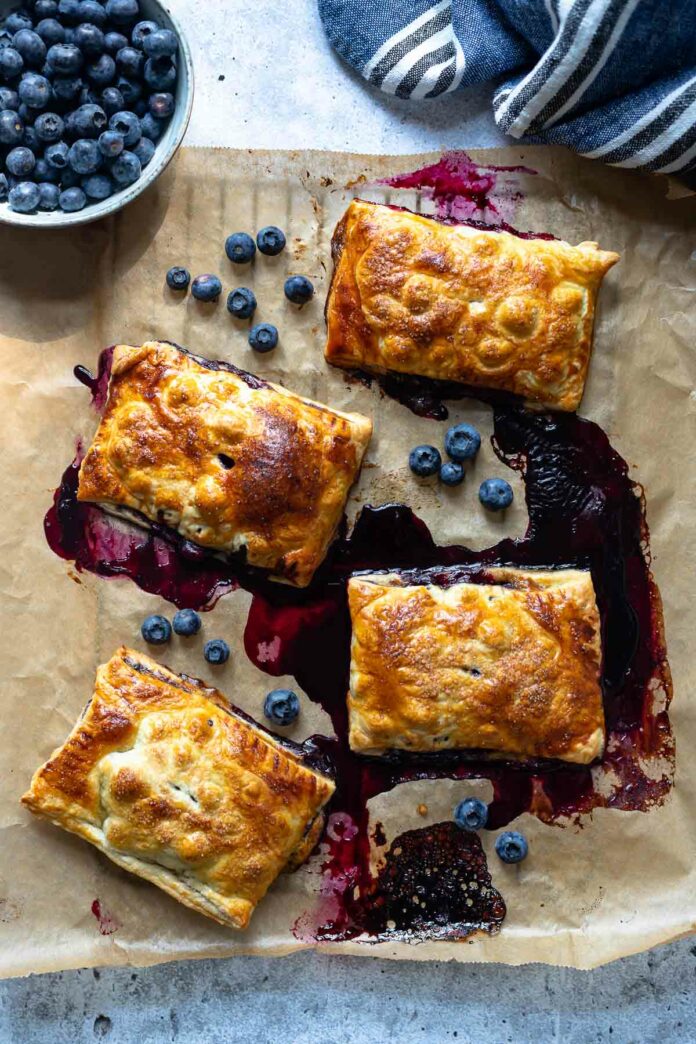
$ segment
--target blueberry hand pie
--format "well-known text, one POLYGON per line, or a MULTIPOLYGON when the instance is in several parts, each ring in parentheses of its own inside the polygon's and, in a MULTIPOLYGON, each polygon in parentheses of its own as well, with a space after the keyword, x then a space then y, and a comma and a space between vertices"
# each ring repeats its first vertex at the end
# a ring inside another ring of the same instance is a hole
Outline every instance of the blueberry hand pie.
POLYGON ((191 541, 215 551, 242 554, 248 564, 269 570, 274 577, 301 587, 307 585, 323 559, 342 516, 348 492, 358 472, 371 435, 372 421, 360 415, 337 412, 228 365, 209 362, 168 343, 150 342, 138 347, 119 345, 114 349, 108 399, 102 420, 80 469, 78 500, 99 503, 105 510, 124 515, 139 523, 161 522, 191 541))
POLYGON ((323 826, 322 808, 335 790, 332 781, 302 762, 298 753, 232 710, 220 692, 172 672, 141 653, 122 647, 97 673, 94 694, 70 735, 35 774, 22 801, 30 810, 92 843, 120 866, 153 883, 183 903, 225 925, 245 929, 255 907, 280 872, 300 865, 316 845, 323 826))
POLYGON ((408 581, 407 574, 368 574, 350 578, 348 590, 352 632, 349 707, 351 749, 370 755, 392 750, 424 752, 448 749, 472 749, 518 757, 543 757, 587 764, 604 752, 604 716, 600 682, 600 622, 590 573, 581 570, 528 571, 499 567, 487 569, 478 582, 453 582, 450 586, 408 581))
POLYGON ((560 240, 527 239, 502 231, 490 231, 465 225, 450 225, 401 209, 354 199, 336 229, 332 241, 334 272, 326 308, 328 334, 325 355, 330 364, 378 373, 394 372, 512 392, 534 405, 572 412, 581 402, 591 351, 596 297, 605 272, 620 259, 618 254, 597 249, 597 243, 585 242, 576 247, 560 240))

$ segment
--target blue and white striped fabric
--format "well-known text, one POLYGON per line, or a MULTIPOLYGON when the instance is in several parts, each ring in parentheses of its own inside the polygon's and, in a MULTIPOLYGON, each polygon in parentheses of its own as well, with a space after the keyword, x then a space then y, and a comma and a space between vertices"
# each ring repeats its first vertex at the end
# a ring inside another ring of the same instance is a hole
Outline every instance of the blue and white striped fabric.
POLYGON ((389 94, 417 101, 494 80, 493 110, 497 124, 516 139, 567 145, 586 156, 619 166, 663 173, 681 173, 696 169, 696 0, 420 0, 318 0, 320 13, 327 35, 339 53, 371 83, 389 94))

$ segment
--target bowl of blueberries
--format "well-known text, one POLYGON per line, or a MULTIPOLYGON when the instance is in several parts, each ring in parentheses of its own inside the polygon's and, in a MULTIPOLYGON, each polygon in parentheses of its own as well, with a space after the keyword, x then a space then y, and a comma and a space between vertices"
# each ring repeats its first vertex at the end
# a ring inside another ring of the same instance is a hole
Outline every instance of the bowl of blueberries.
POLYGON ((166 167, 182 141, 189 120, 193 97, 193 73, 190 51, 176 20, 158 0, 26 0, 21 4, 0 0, 0 222, 33 227, 65 227, 95 220, 119 210, 146 189, 166 167))

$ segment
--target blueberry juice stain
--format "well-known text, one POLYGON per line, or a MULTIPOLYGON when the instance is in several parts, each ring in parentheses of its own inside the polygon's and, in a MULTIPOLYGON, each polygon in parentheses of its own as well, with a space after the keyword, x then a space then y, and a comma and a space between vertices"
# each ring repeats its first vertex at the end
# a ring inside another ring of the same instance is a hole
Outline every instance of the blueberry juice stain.
MULTIPOLYGON (((180 607, 210 609, 220 595, 241 586, 253 594, 244 636, 245 651, 253 663, 271 676, 293 675, 308 697, 328 712, 336 736, 312 736, 303 746, 306 758, 319 767, 330 765, 337 783, 321 845, 321 904, 298 921, 294 933, 304 940, 406 940, 463 938, 475 931, 496 932, 505 917, 505 902, 493 886, 479 837, 448 822, 406 831, 387 844, 379 825, 369 822, 368 801, 404 782, 437 778, 490 780, 493 790, 487 829, 498 830, 526 811, 547 822, 575 819, 597 807, 645 811, 665 800, 673 783, 674 745, 668 716, 671 682, 664 641, 660 597, 650 571, 649 535, 642 491, 629 477, 628 467, 598 426, 573 414, 532 413, 506 395, 405 376, 381 379, 382 390, 422 416, 446 420, 446 399, 472 397, 491 406, 494 420, 493 445, 501 461, 522 474, 529 520, 525 535, 477 552, 462 546, 437 546, 424 522, 402 503, 363 507, 350 534, 341 533, 309 588, 301 591, 271 582, 262 574, 188 543, 163 525, 144 530, 119 526, 94 505, 77 503, 76 495, 80 456, 68 467, 45 520, 46 537, 54 551, 83 569, 105 576, 128 576, 146 591, 159 594, 180 607), (586 767, 547 761, 489 761, 477 752, 455 751, 424 755, 397 753, 379 759, 356 755, 349 749, 346 697, 349 682, 350 628, 345 582, 355 570, 410 569, 414 583, 485 582, 487 566, 591 569, 601 619, 603 656, 601 679, 607 731, 607 748, 600 762, 586 767), (380 869, 372 870, 373 842, 383 851, 380 869)), ((421 171, 392 180, 394 187, 422 187, 434 199, 439 219, 477 221, 477 212, 491 220, 497 171, 511 168, 476 168, 459 153, 421 171)), ((92 385, 97 407, 104 404, 109 360, 103 360, 92 385)), ((498 207, 497 228, 507 227, 498 207)))
MULTIPOLYGON (((150 531, 120 526, 95 506, 76 501, 79 457, 68 467, 44 523, 51 548, 80 568, 105 576, 124 576, 179 606, 210 608, 222 593, 241 586, 253 594, 244 637, 245 652, 259 668, 271 675, 292 674, 310 699, 321 705, 330 716, 336 737, 314 736, 304 744, 307 757, 332 766, 337 783, 324 840, 322 917, 297 931, 322 939, 460 938, 475 930, 495 931, 504 919, 504 901, 492 886, 479 838, 446 823, 405 832, 392 842, 376 875, 371 868, 370 799, 410 780, 487 778, 494 787, 488 827, 497 830, 525 811, 549 822, 586 813, 597 807, 646 810, 664 800, 671 786, 674 749, 667 713, 671 694, 659 594, 651 576, 645 506, 641 491, 629 478, 627 465, 598 426, 573 414, 540 414, 480 391, 470 393, 493 405, 495 450, 504 463, 522 473, 529 518, 526 535, 477 552, 462 546, 438 546, 424 523, 404 504, 363 507, 351 533, 340 536, 309 589, 300 591, 268 581, 262 574, 189 545, 163 526, 150 531), (607 730, 607 753, 594 767, 538 761, 488 761, 477 753, 459 751, 425 755, 396 753, 383 759, 353 755, 348 746, 347 699, 351 637, 345 583, 353 571, 397 568, 412 571, 412 582, 484 581, 488 565, 591 569, 601 618, 604 655, 602 677, 607 730)), ((425 381, 428 400, 435 403, 440 389, 425 381)))

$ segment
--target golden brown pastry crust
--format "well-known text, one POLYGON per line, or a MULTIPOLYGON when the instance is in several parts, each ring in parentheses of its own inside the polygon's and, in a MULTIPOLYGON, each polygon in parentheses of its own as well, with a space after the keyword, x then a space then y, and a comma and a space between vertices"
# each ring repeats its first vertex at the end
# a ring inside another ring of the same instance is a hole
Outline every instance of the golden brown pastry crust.
POLYGON ((348 583, 352 638, 349 708, 351 749, 375 755, 390 749, 429 751, 470 748, 523 757, 546 757, 587 764, 602 753, 604 744, 604 712, 599 677, 601 649, 598 612, 590 573, 576 570, 541 572, 500 567, 486 570, 486 583, 456 583, 449 587, 410 585, 397 574, 355 576, 348 583))
POLYGON ((153 522, 164 522, 188 539, 208 548, 230 552, 246 549, 246 561, 298 586, 306 586, 325 555, 341 518, 350 486, 356 477, 373 428, 370 420, 360 415, 339 413, 240 371, 213 368, 174 345, 151 341, 139 348, 122 345, 114 349, 108 400, 99 428, 80 469, 78 499, 111 508, 131 509, 153 522))
POLYGON ((620 259, 618 254, 599 250, 596 243, 585 242, 576 247, 559 240, 525 239, 505 232, 487 231, 463 225, 452 226, 400 209, 354 199, 335 231, 332 243, 334 272, 326 307, 327 327, 326 359, 335 365, 380 373, 390 371, 514 392, 535 405, 574 411, 581 401, 591 352, 596 297, 604 273, 620 259))
POLYGON ((292 751, 236 715, 220 692, 176 674, 141 653, 122 647, 109 662, 98 668, 94 694, 67 740, 36 773, 22 801, 30 810, 92 843, 119 865, 159 886, 174 898, 225 925, 245 929, 255 907, 279 873, 306 858, 321 829, 322 808, 335 789, 332 781, 300 762, 292 751))

